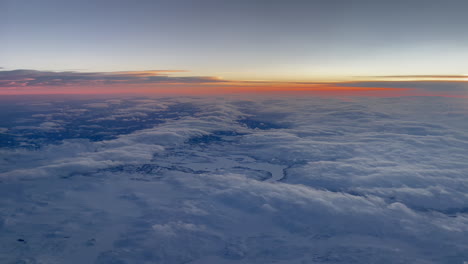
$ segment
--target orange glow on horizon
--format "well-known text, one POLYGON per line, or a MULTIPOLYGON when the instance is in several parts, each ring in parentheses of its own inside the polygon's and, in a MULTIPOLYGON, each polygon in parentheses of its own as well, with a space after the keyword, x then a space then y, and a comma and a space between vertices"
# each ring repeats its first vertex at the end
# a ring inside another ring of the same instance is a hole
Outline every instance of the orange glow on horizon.
POLYGON ((101 94, 124 93, 177 93, 202 94, 211 93, 218 94, 242 92, 253 93, 257 92, 261 93, 270 92, 331 92, 348 91, 346 92, 361 91, 398 91, 411 90, 407 88, 364 87, 341 86, 334 84, 311 84, 289 83, 263 83, 227 82, 225 83, 211 83, 197 84, 175 83, 151 84, 143 84, 139 85, 135 84, 109 85, 96 84, 91 87, 90 85, 71 85, 64 87, 51 86, 17 87, 11 87, 7 90, 0 91, 0 94, 70 94, 101 94))
MULTIPOLYGON (((186 83, 180 82, 149 84, 130 84, 126 83, 116 84, 110 84, 94 83, 59 86, 26 86, 10 87, 5 90, 0 90, 0 95, 67 94, 74 95, 137 94, 185 95, 215 95, 238 94, 279 94, 286 95, 301 94, 313 96, 369 96, 376 97, 427 96, 456 97, 466 98, 465 94, 455 94, 430 92, 412 88, 368 87, 358 85, 359 83, 348 82, 340 83, 304 83, 296 82, 292 83, 284 82, 265 82, 243 81, 230 81, 208 82, 215 79, 207 79, 207 83, 186 83)), ((132 72, 132 74, 154 74, 153 70, 143 72, 132 72)))

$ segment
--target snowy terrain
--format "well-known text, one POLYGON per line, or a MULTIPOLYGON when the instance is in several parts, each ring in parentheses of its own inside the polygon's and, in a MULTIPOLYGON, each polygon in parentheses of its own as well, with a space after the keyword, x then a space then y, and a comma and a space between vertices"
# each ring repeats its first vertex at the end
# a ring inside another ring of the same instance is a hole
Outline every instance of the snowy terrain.
POLYGON ((221 98, 196 98, 192 97, 160 98, 137 97, 108 99, 16 98, 2 101, 0 111, 0 263, 113 263, 189 263, 193 264, 234 263, 463 263, 468 260, 468 104, 465 99, 436 97, 348 98, 295 97, 245 98, 232 96, 221 98))

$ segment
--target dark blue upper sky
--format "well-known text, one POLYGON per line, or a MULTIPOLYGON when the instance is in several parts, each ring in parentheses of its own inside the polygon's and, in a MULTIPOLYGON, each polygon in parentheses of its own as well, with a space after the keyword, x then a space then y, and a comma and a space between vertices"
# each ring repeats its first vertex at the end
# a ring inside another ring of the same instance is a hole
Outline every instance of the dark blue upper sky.
POLYGON ((394 1, 366 0, 350 1, 340 0, 312 0, 308 1, 252 0, 227 1, 203 0, 139 1, 119 0, 72 1, 64 0, 4 0, 0 2, 1 68, 15 69, 107 71, 161 69, 178 69, 189 70, 198 75, 220 76, 228 79, 309 80, 338 79, 353 76, 436 74, 468 74, 468 37, 466 33, 468 22, 468 1, 458 0, 398 0, 394 1))

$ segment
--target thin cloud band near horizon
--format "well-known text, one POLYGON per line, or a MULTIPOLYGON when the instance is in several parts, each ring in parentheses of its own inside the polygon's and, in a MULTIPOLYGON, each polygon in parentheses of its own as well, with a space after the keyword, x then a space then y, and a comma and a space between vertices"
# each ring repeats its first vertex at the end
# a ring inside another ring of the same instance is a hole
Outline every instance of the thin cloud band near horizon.
POLYGON ((468 76, 448 75, 420 75, 413 75, 399 76, 393 75, 368 77, 369 80, 341 82, 291 82, 239 80, 226 80, 220 77, 208 76, 201 76, 179 75, 190 72, 186 70, 157 70, 102 72, 58 71, 44 71, 25 69, 0 70, 0 94, 92 94, 135 93, 213 94, 226 93, 257 93, 269 92, 294 93, 298 92, 327 94, 360 95, 367 93, 381 93, 382 95, 392 93, 399 96, 409 95, 436 96, 466 96, 468 82, 460 81, 468 76), (386 81, 371 81, 386 77, 386 81), (415 78, 410 81, 400 81, 406 78, 415 78), (450 77, 452 81, 445 81, 450 77), (421 89, 427 87, 430 89, 421 89))

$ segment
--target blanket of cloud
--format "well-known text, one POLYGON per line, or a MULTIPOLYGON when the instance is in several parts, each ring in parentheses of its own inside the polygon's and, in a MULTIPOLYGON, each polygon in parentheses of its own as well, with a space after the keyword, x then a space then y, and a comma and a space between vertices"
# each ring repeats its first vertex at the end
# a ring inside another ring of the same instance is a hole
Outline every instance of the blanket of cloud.
POLYGON ((280 97, 233 97, 199 98, 192 97, 158 98, 141 97, 106 99, 67 99, 14 97, 1 103, 0 194, 0 263, 12 263, 261 263, 464 263, 468 258, 468 105, 464 99, 433 97, 358 98, 280 97))

